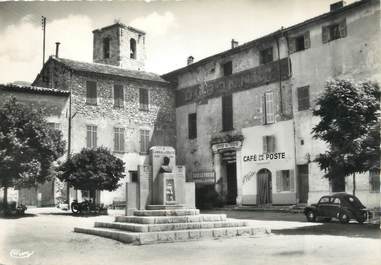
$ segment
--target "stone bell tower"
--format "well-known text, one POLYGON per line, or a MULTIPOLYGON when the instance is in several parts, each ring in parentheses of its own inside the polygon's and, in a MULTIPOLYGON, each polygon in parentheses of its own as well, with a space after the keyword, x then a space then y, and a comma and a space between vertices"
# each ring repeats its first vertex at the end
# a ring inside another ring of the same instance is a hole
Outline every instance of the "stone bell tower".
POLYGON ((112 25, 99 29, 93 30, 93 62, 112 65, 131 70, 144 70, 146 57, 145 50, 145 32, 118 22, 112 25))

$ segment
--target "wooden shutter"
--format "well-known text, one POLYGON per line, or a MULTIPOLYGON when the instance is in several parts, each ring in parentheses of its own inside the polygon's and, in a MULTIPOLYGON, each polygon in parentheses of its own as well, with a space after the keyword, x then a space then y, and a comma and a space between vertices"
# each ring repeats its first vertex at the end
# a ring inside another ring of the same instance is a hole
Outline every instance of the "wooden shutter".
POLYGON ((329 27, 325 26, 323 26, 322 29, 322 41, 323 43, 327 43, 329 40, 329 27))
POLYGON ((267 147, 269 151, 269 153, 274 153, 275 151, 275 136, 273 135, 269 136, 268 137, 268 147, 267 147))
POLYGON ((125 130, 126 129, 122 128, 120 130, 120 134, 119 138, 120 137, 119 141, 120 145, 119 148, 120 146, 120 151, 124 152, 125 150, 125 130))
POLYGON ((266 99, 264 94, 261 98, 262 112, 262 123, 265 124, 266 124, 266 99))
POLYGON ((339 28, 340 38, 343 38, 347 36, 347 32, 346 21, 345 19, 339 23, 339 28))
POLYGON ((296 52, 296 38, 290 38, 289 41, 289 45, 288 43, 289 47, 289 53, 291 54, 296 52))
POLYGON ((295 191, 295 178, 294 176, 295 172, 292 168, 290 171, 289 169, 289 174, 290 180, 289 178, 290 184, 290 191, 293 192, 295 191))
POLYGON ((264 136, 262 137, 263 145, 263 153, 268 153, 268 146, 267 144, 268 136, 264 136))
POLYGON ((304 47, 305 49, 309 49, 311 44, 310 39, 310 32, 308 31, 307 30, 304 34, 304 47))
POLYGON ((276 188, 277 192, 278 192, 282 191, 282 171, 276 171, 276 188))

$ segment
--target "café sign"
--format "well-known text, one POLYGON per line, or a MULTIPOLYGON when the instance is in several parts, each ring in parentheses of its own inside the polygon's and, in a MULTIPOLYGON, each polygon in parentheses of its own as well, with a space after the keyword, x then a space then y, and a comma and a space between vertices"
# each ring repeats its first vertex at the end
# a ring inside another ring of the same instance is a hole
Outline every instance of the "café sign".
POLYGON ((271 153, 259 154, 247 155, 243 156, 243 162, 249 162, 254 161, 254 162, 258 161, 262 161, 277 160, 285 159, 285 152, 279 152, 275 153, 271 153))

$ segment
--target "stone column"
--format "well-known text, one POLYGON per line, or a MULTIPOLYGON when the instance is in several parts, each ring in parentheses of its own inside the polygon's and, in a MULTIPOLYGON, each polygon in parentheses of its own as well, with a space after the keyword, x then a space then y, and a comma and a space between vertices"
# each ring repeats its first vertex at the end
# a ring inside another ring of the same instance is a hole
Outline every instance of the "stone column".
POLYGON ((216 152, 213 152, 213 166, 215 173, 215 179, 216 183, 215 186, 215 190, 220 194, 222 193, 223 189, 222 177, 221 170, 221 156, 219 152, 218 151, 214 151, 216 152))
POLYGON ((241 150, 240 148, 236 150, 236 170, 237 188, 237 193, 236 204, 239 206, 243 205, 242 204, 242 165, 241 154, 241 150))

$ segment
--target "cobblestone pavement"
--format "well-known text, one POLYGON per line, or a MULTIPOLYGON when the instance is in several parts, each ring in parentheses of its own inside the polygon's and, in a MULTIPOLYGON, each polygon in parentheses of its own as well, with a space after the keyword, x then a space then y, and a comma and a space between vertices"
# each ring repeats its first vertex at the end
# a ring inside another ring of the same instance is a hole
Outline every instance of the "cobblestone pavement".
MULTIPOLYGON (((75 217, 58 209, 50 208, 28 209, 26 217, 15 219, 0 219, 0 264, 9 265, 29 264, 60 265, 135 264, 176 264, 187 265, 206 264, 210 265, 233 264, 329 264, 381 264, 381 235, 379 226, 368 224, 361 225, 354 222, 347 225, 343 225, 337 222, 327 223, 307 223, 301 214, 284 213, 236 211, 226 211, 228 217, 248 219, 256 225, 269 226, 272 230, 272 235, 263 237, 249 238, 236 238, 138 246, 127 245, 108 239, 88 235, 73 233, 73 227, 79 225, 92 225, 95 220, 112 220, 113 216, 85 217, 75 217)), ((208 211, 208 213, 221 213, 221 211, 208 211)))

